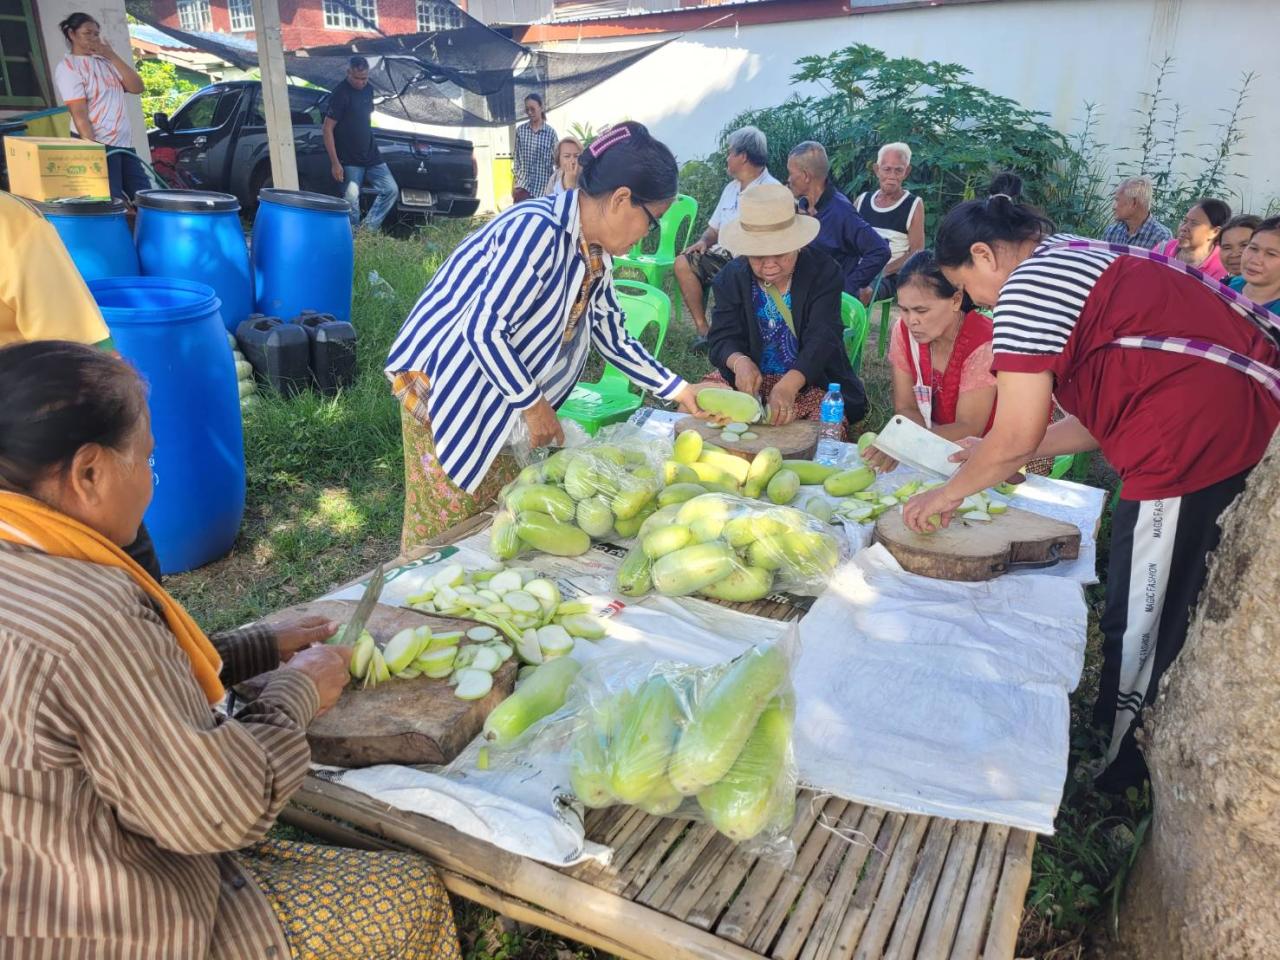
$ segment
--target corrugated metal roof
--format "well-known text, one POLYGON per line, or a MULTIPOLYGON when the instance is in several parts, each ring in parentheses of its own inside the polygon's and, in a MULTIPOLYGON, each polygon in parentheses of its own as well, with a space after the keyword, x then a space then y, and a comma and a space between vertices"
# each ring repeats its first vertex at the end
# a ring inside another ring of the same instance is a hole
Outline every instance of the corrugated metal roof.
POLYGON ((555 0, 550 22, 561 23, 589 20, 603 20, 625 17, 677 12, 708 8, 731 8, 764 3, 785 3, 787 0, 732 0, 728 2, 718 2, 711 0, 702 3, 681 5, 677 0, 555 0))
MULTIPOLYGON (((150 25, 138 23, 131 23, 128 28, 131 38, 166 49, 177 50, 193 50, 198 49, 150 25)), ((247 52, 256 52, 256 44, 254 40, 228 33, 201 31, 187 31, 193 36, 247 52)))
MULTIPOLYGON (((748 6, 771 5, 784 7, 792 0, 704 0, 700 3, 682 5, 678 0, 552 0, 552 11, 549 17, 543 17, 537 22, 559 24, 587 21, 603 21, 701 10, 705 11, 724 10, 728 12, 748 6)), ((848 6, 864 12, 871 8, 911 5, 914 0, 850 0, 848 6)), ((950 0, 916 0, 922 5, 927 2, 931 5, 946 3, 950 0)), ((981 2, 981 0, 959 0, 959 2, 981 2)))

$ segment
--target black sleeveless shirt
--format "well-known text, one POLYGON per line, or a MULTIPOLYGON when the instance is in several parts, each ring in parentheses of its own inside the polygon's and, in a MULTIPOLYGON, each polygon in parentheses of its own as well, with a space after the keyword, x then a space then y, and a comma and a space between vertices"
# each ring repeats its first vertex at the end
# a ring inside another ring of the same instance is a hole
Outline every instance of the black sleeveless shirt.
POLYGON ((909 191, 905 191, 890 209, 878 209, 871 201, 877 191, 873 190, 861 193, 853 204, 860 215, 890 245, 891 259, 895 259, 907 252, 909 248, 908 225, 921 199, 909 191))

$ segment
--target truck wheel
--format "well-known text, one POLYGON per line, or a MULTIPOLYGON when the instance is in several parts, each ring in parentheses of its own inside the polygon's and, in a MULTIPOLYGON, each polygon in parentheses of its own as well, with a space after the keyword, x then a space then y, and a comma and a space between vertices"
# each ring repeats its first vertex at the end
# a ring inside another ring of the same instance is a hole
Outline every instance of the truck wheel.
POLYGON ((249 182, 249 196, 243 207, 250 212, 256 211, 258 204, 258 197, 260 190, 271 187, 273 182, 269 163, 264 162, 254 170, 249 182))

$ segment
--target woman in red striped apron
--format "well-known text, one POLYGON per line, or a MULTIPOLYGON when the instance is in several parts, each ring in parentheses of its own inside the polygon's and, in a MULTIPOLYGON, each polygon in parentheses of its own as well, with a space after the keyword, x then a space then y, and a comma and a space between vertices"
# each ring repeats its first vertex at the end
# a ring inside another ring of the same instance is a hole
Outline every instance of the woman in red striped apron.
MULTIPOLYGON (((992 321, 974 309, 968 297, 946 279, 931 251, 920 251, 908 259, 898 274, 898 304, 900 318, 893 328, 889 354, 891 363, 894 412, 953 442, 985 434, 993 421, 996 397, 996 379, 990 371, 992 359, 992 321)), ((872 466, 883 471, 895 469, 897 462, 872 446, 863 457, 872 466)))
POLYGON ((1104 663, 1095 720, 1111 737, 1101 786, 1115 790, 1141 781, 1146 770, 1133 738, 1139 711, 1154 698, 1159 678, 1183 647, 1192 609, 1205 579, 1207 559, 1219 540, 1219 515, 1241 491, 1280 422, 1280 363, 1275 316, 1193 267, 1163 254, 1060 234, 1037 212, 1002 197, 960 204, 940 225, 935 253, 947 277, 980 304, 994 305, 993 367, 1000 403, 991 430, 947 484, 912 499, 904 510, 909 528, 931 530, 937 514, 946 525, 965 496, 999 483, 1031 458, 1100 449, 1121 476, 1124 492, 1113 518, 1106 605, 1102 620, 1104 663), (1045 428, 1053 398, 1070 416, 1045 428))

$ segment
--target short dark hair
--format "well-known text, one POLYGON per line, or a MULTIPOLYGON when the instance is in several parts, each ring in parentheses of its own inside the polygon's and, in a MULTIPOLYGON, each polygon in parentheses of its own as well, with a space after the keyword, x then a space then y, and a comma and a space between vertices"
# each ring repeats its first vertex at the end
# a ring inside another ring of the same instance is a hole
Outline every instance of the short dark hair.
MULTIPOLYGON (((898 272, 897 289, 914 283, 928 287, 939 299, 946 299, 953 297, 958 290, 943 274, 934 253, 929 250, 921 250, 909 257, 898 272)), ((968 295, 964 294, 961 301, 961 309, 967 313, 974 306, 968 295)))
POLYGON ((96 26, 100 26, 99 22, 89 14, 82 12, 74 12, 59 23, 59 29, 66 40, 70 43, 70 35, 81 27, 86 23, 92 23, 96 26))
POLYGON ((348 68, 352 70, 361 71, 367 71, 370 67, 369 62, 366 57, 359 55, 354 55, 349 58, 348 63, 348 68))
POLYGON ((977 243, 992 245, 997 243, 1016 244, 1052 234, 1056 228, 1052 221, 1032 207, 1012 201, 1002 196, 993 196, 983 200, 972 200, 961 203, 948 212, 939 226, 935 241, 935 255, 941 267, 959 267, 971 261, 971 247, 977 243))
POLYGON ((1017 174, 1011 171, 1002 171, 993 176, 986 191, 988 196, 1003 195, 1015 200, 1019 199, 1022 195, 1023 183, 1022 178, 1017 174))
POLYGON ((1254 230, 1254 234, 1265 232, 1280 232, 1280 217, 1272 217, 1263 219, 1259 222, 1254 230))
POLYGON ((611 127, 596 138, 580 159, 579 189, 589 197, 598 197, 612 193, 624 186, 630 188, 634 202, 640 203, 668 201, 676 196, 678 185, 678 166, 670 149, 652 136, 644 125, 633 121, 625 121, 611 127))
POLYGON ((98 349, 66 341, 36 341, 0 348, 0 489, 30 495, 39 482, 55 471, 65 470, 81 447, 91 443, 119 451, 126 447, 146 412, 146 389, 137 372, 125 361, 98 349))
POLYGON ((529 92, 524 98, 525 102, 532 100, 538 104, 540 108, 545 109, 543 97, 537 92, 529 92))
POLYGON ((1232 212, 1230 205, 1220 199, 1204 197, 1198 200, 1193 206, 1201 208, 1212 227, 1221 228, 1231 219, 1232 212))
POLYGON ((1231 217, 1222 227, 1222 233, 1232 229, 1243 228, 1248 229, 1252 232, 1256 232, 1262 222, 1262 218, 1256 215, 1250 214, 1241 214, 1231 217))

